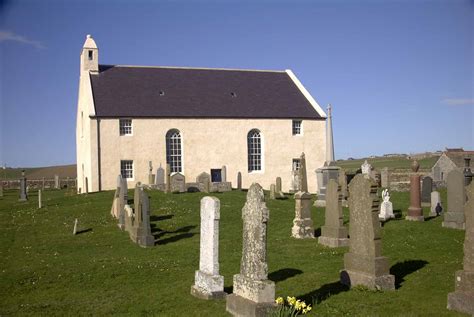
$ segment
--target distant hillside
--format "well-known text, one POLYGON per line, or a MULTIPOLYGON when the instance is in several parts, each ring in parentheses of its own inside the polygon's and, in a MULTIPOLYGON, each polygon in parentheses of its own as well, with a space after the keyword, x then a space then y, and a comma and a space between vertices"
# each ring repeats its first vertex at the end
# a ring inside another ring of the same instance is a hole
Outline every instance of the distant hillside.
MULTIPOLYGON (((379 169, 386 167, 390 169, 410 169, 413 159, 410 159, 405 156, 395 156, 393 157, 384 157, 366 158, 350 160, 338 160, 336 165, 349 171, 354 171, 360 168, 366 159, 374 168, 379 169)), ((417 159, 420 165, 420 170, 427 170, 431 169, 436 162, 440 156, 432 156, 419 159, 417 159)))
POLYGON ((77 178, 76 165, 74 164, 72 165, 52 166, 48 167, 26 168, 12 168, 0 169, 0 178, 5 179, 18 179, 21 175, 21 171, 25 169, 25 174, 28 179, 42 179, 43 177, 47 179, 54 178, 55 175, 59 175, 61 179, 69 177, 70 178, 77 178))

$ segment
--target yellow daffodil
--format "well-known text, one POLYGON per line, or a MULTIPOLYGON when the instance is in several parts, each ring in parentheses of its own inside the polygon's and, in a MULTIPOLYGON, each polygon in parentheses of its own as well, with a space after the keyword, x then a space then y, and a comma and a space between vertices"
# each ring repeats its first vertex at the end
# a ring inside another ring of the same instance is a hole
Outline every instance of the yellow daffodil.
POLYGON ((275 301, 276 303, 280 305, 283 304, 284 304, 284 299, 282 297, 278 297, 275 301))

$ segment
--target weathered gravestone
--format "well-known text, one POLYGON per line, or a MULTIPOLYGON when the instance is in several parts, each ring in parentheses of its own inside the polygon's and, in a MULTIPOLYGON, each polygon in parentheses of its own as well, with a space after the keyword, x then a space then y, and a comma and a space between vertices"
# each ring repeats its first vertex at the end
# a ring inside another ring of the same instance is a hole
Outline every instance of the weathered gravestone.
POLYGON ((237 189, 240 190, 242 189, 242 176, 241 172, 238 172, 237 177, 237 189))
POLYGON ((331 247, 347 246, 349 243, 348 234, 348 230, 343 224, 342 201, 342 193, 338 184, 334 179, 330 179, 327 186, 326 197, 325 220, 325 224, 321 229, 321 235, 318 239, 318 243, 331 247))
POLYGON ((227 182, 227 170, 225 164, 223 167, 222 165, 221 172, 221 182, 227 182))
POLYGON ((386 167, 381 170, 381 187, 384 188, 390 188, 390 172, 388 168, 386 167))
MULTIPOLYGON (((45 185, 45 179, 43 176, 42 181, 42 189, 44 190, 46 188, 45 185)), ((77 186, 76 187, 77 189, 77 186)))
POLYGON ((170 193, 171 191, 171 177, 170 179, 171 173, 171 168, 169 163, 167 163, 166 166, 166 178, 165 191, 166 193, 170 193))
POLYGON ((202 191, 206 193, 209 193, 210 191, 211 177, 209 173, 204 172, 200 174, 199 174, 195 181, 200 184, 201 184, 202 191))
POLYGON ((429 176, 427 176, 422 179, 421 198, 421 205, 427 207, 431 205, 431 193, 433 190, 433 179, 429 176))
POLYGON ((165 172, 164 170, 161 166, 157 169, 156 174, 155 181, 155 185, 161 186, 165 184, 165 172))
POLYGON ((431 201, 430 216, 438 216, 439 214, 440 213, 436 212, 436 207, 437 207, 439 203, 442 207, 440 193, 437 191, 433 191, 431 194, 431 201))
POLYGON ((191 288, 191 294, 196 297, 204 299, 219 299, 224 298, 226 294, 223 289, 224 287, 224 279, 222 275, 219 275, 219 230, 220 208, 220 200, 214 197, 205 197, 201 199, 200 208, 201 225, 200 232, 200 255, 199 270, 195 272, 195 283, 191 288))
POLYGON ((125 231, 130 233, 132 230, 133 224, 134 212, 130 205, 126 204, 124 208, 124 227, 125 231))
POLYGON ((465 193, 464 180, 464 176, 462 170, 457 168, 452 170, 448 175, 447 180, 447 212, 444 213, 444 220, 442 223, 443 227, 458 229, 465 229, 465 223, 464 206, 466 194, 465 193))
POLYGON ((275 198, 278 199, 286 199, 286 197, 283 192, 282 189, 282 182, 281 177, 277 177, 276 179, 275 192, 275 198))
POLYGON ((410 176, 410 205, 408 209, 407 215, 404 219, 411 221, 424 221, 423 211, 421 207, 420 186, 420 175, 417 173, 419 169, 419 164, 415 159, 411 166, 412 172, 410 176))
POLYGON ((344 169, 340 169, 339 171, 338 178, 338 183, 340 187, 341 195, 341 200, 343 208, 348 206, 347 200, 348 196, 348 188, 347 177, 346 173, 344 169))
POLYGON ((118 218, 119 220, 118 227, 122 230, 126 229, 126 221, 127 213, 125 209, 128 203, 128 189, 127 180, 124 178, 122 178, 120 176, 121 182, 119 194, 119 202, 122 206, 119 206, 119 213, 118 218))
POLYGON ((243 226, 243 246, 240 273, 233 276, 233 294, 226 296, 226 310, 235 316, 267 316, 275 306, 275 285, 273 281, 268 280, 268 271, 266 243, 267 239, 267 223, 269 219, 269 212, 264 200, 264 193, 262 188, 258 183, 253 183, 249 188, 245 205, 242 210, 243 226))
POLYGON ((185 180, 185 176, 183 174, 179 173, 174 173, 170 178, 170 190, 175 193, 177 192, 181 193, 186 192, 185 180))
POLYGON ((311 216, 311 195, 307 191, 306 168, 305 157, 304 152, 301 156, 300 160, 299 179, 300 177, 301 190, 297 192, 294 196, 295 202, 295 217, 293 221, 292 233, 292 237, 299 239, 310 238, 314 238, 314 231, 313 222, 311 216))
POLYGON ((56 189, 60 189, 60 182, 59 177, 60 176, 56 175, 54 177, 54 188, 56 189))
POLYGON ((149 197, 144 191, 143 187, 138 183, 135 188, 134 197, 134 214, 133 223, 132 227, 130 231, 130 236, 131 240, 135 242, 142 247, 150 247, 154 246, 154 237, 151 233, 149 201, 149 197))
POLYGON ((0 181, 0 197, 3 197, 3 181, 0 181))
POLYGON ((25 176, 25 172, 23 169, 22 174, 22 176, 20 180, 20 186, 19 201, 26 201, 28 200, 27 187, 27 180, 25 176))
POLYGON ((119 217, 121 208, 124 206, 120 204, 124 203, 120 201, 120 192, 122 184, 122 176, 119 174, 117 178, 116 190, 114 194, 113 202, 111 210, 111 214, 114 218, 118 219, 119 217))
POLYGON ((38 191, 38 208, 41 209, 42 207, 42 192, 40 188, 38 191))
POLYGON ((455 292, 448 294, 448 301, 447 308, 453 310, 466 313, 474 316, 474 183, 471 183, 467 188, 468 201, 465 205, 465 228, 464 251, 463 270, 457 271, 455 275, 455 292))
POLYGON ((382 245, 381 236, 381 226, 378 218, 379 200, 377 196, 377 185, 371 180, 367 178, 362 174, 358 174, 351 182, 349 186, 350 195, 349 199, 350 219, 350 223, 349 236, 350 234, 349 252, 344 255, 344 269, 341 273, 341 283, 350 286, 363 285, 371 289, 395 290, 395 280, 394 276, 389 274, 389 263, 388 258, 381 256, 381 249, 382 245))
POLYGON ((149 161, 149 165, 148 178, 148 183, 149 185, 153 185, 155 182, 155 175, 153 175, 152 170, 153 172, 152 161, 149 161))
POLYGON ((371 176, 372 167, 371 164, 368 163, 366 159, 363 164, 361 166, 361 170, 362 174, 364 174, 367 178, 371 176))
POLYGON ((381 221, 385 221, 391 218, 395 218, 395 216, 393 212, 393 205, 391 201, 390 203, 390 195, 387 188, 382 191, 382 202, 380 206, 380 209, 379 218, 381 221))
POLYGON ((276 186, 275 184, 271 184, 270 186, 270 190, 269 195, 270 199, 276 199, 276 186))

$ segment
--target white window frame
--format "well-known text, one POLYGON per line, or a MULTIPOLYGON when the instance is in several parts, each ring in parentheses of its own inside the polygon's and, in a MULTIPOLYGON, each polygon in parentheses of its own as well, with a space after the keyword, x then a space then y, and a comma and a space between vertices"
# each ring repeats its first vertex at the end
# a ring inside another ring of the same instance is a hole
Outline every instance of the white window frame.
POLYGON ((127 180, 134 180, 134 164, 133 160, 121 160, 120 163, 120 176, 121 174, 123 178, 127 180), (128 172, 132 173, 130 174, 132 175, 128 175, 128 172), (125 166, 128 164, 130 166, 125 166))
POLYGON ((263 135, 261 131, 257 129, 251 129, 247 134, 247 156, 248 172, 249 174, 256 173, 264 173, 264 142, 263 135), (257 140, 255 136, 251 136, 251 133, 258 133, 258 141, 257 146, 250 144, 251 140, 257 140), (259 169, 256 168, 259 167, 259 169))
POLYGON ((133 135, 133 120, 129 118, 123 118, 119 119, 119 132, 120 136, 129 136, 133 135), (130 123, 130 126, 125 126, 126 123, 130 123))
POLYGON ((170 174, 180 173, 184 174, 184 166, 183 143, 183 138, 180 130, 176 129, 170 129, 166 134, 165 140, 166 150, 166 160, 167 164, 170 164, 170 174))
POLYGON ((295 136, 299 136, 303 135, 303 120, 292 120, 292 135, 295 136), (296 125, 300 124, 299 125, 299 126, 296 125))

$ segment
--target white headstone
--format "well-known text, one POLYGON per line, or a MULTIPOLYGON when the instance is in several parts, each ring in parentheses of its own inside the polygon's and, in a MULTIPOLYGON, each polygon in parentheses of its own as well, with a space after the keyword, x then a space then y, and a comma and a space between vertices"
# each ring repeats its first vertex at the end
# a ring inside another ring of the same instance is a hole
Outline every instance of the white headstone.
POLYGON ((437 216, 438 214, 436 211, 436 206, 437 208, 438 202, 442 207, 441 203, 441 199, 440 194, 438 191, 434 191, 432 192, 431 193, 431 201, 430 216, 437 216))
POLYGON ((380 206, 380 210, 379 217, 380 220, 384 221, 391 218, 395 218, 394 214, 393 213, 393 205, 391 201, 390 203, 390 195, 388 191, 388 189, 386 189, 382 191, 382 197, 383 201, 380 206))
POLYGON ((367 161, 366 159, 365 161, 361 166, 362 175, 363 174, 367 176, 367 177, 370 176, 371 171, 372 167, 367 161))

